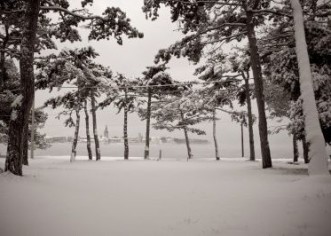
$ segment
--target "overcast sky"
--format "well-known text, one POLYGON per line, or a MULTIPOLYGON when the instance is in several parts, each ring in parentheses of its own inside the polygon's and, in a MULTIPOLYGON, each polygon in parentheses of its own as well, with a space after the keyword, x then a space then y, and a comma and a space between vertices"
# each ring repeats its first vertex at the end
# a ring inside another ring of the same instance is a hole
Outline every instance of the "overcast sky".
MULTIPOLYGON (((132 23, 138 30, 144 33, 144 39, 125 39, 122 46, 118 45, 115 40, 87 41, 86 36, 86 32, 82 29, 83 42, 58 44, 58 49, 67 48, 76 48, 88 46, 93 46, 100 55, 95 61, 109 67, 115 72, 122 73, 129 77, 135 77, 140 76, 147 66, 153 65, 154 57, 158 50, 167 47, 180 39, 182 35, 177 29, 177 24, 170 21, 169 9, 161 9, 160 16, 157 21, 146 20, 145 16, 141 9, 144 0, 96 0, 91 11, 96 14, 100 14, 107 6, 117 6, 126 12, 132 23)), ((223 113, 219 113, 218 130, 219 141, 221 146, 228 145, 237 145, 240 141, 240 128, 238 124, 232 123, 230 117, 223 113)), ((116 109, 111 106, 103 111, 98 111, 98 130, 100 135, 107 124, 111 136, 122 136, 123 113, 116 115, 116 109)), ((169 65, 170 68, 169 72, 174 79, 182 81, 194 79, 193 73, 195 66, 191 64, 185 59, 173 59, 169 65)), ((49 117, 44 130, 49 136, 72 136, 75 130, 64 127, 63 120, 54 119, 57 113, 56 110, 47 109, 49 117)), ((135 137, 140 133, 145 134, 145 122, 140 121, 138 117, 134 114, 130 114, 129 119, 129 136, 135 137)), ((291 139, 284 133, 279 135, 274 135, 270 137, 271 149, 285 146, 290 148, 291 139)), ((36 95, 36 107, 42 105, 45 100, 56 94, 49 94, 48 91, 39 91, 36 95)), ((172 136, 183 137, 182 132, 169 133, 152 130, 152 136, 172 136)), ((203 138, 211 139, 211 123, 206 123, 200 126, 205 128, 207 132, 207 136, 200 136, 203 138)), ((259 147, 257 124, 254 128, 257 152, 259 147)), ((85 136, 84 123, 82 121, 80 135, 85 136)), ((278 125, 274 122, 269 122, 269 125, 278 125)), ((81 1, 71 1, 77 4, 81 1)), ((256 106, 253 106, 256 114, 256 106)))

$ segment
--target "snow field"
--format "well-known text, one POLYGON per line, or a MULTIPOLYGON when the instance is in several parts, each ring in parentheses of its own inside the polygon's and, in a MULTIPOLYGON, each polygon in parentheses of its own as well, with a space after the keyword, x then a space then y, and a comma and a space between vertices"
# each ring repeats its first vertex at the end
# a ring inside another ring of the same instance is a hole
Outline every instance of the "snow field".
MULTIPOLYGON (((307 167, 303 164, 295 166, 275 161, 275 169, 262 170, 260 162, 237 161, 192 161, 188 162, 172 160, 152 161, 103 161, 99 162, 79 161, 69 164, 69 158, 49 158, 32 159, 30 166, 24 169, 25 177, 19 177, 6 173, 0 175, 0 236, 22 236, 121 235, 125 236, 188 235, 287 235, 291 236, 300 235, 331 236, 331 177, 307 177, 307 167)), ((1 164, 5 161, 0 159, 1 164)))

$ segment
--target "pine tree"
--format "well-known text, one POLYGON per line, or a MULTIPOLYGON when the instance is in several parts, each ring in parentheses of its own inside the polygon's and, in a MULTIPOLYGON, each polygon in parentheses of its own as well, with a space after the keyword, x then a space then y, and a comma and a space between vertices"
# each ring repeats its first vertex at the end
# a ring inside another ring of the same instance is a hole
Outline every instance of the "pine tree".
POLYGON ((123 128, 124 150, 124 159, 127 160, 129 159, 129 152, 128 131, 128 113, 133 112, 136 106, 135 101, 136 103, 136 98, 135 94, 132 94, 136 91, 135 90, 134 86, 137 84, 136 81, 130 80, 122 75, 123 74, 118 74, 118 75, 115 79, 115 81, 119 89, 119 93, 114 99, 114 105, 118 108, 118 112, 119 114, 122 110, 123 112, 124 117, 123 124, 123 128))
POLYGON ((25 23, 24 24, 22 35, 21 47, 20 66, 21 76, 20 84, 23 89, 22 93, 15 99, 15 106, 13 106, 11 121, 9 127, 9 137, 7 149, 7 154, 5 166, 5 171, 9 171, 16 175, 22 175, 23 151, 23 137, 26 135, 25 128, 28 122, 28 118, 34 97, 34 72, 33 68, 34 48, 34 44, 36 37, 38 17, 40 2, 39 0, 34 1, 30 0, 26 2, 26 11, 23 18, 25 23))
POLYGON ((59 107, 63 107, 65 109, 59 113, 57 117, 59 119, 63 116, 67 117, 65 121, 65 126, 70 127, 75 127, 74 136, 72 144, 72 148, 71 153, 70 160, 72 163, 75 159, 77 153, 76 149, 79 135, 80 119, 80 112, 82 108, 82 105, 83 101, 81 95, 79 94, 79 90, 75 91, 77 92, 69 92, 64 95, 53 98, 47 100, 44 105, 45 107, 49 106, 53 108, 54 109, 59 107), (72 117, 74 116, 75 118, 72 117))
POLYGON ((303 102, 303 110, 305 117, 305 129, 307 134, 307 138, 310 143, 310 149, 309 154, 311 158, 309 165, 309 175, 329 175, 327 159, 327 156, 324 144, 324 139, 321 131, 315 99, 312 76, 306 41, 305 39, 304 20, 301 6, 299 0, 291 0, 291 5, 293 9, 294 25, 295 33, 296 51, 299 69, 300 87, 301 94, 303 102))
MULTIPOLYGON (((35 44, 37 40, 37 32, 38 22, 45 19, 44 14, 50 11, 63 14, 63 22, 57 25, 61 30, 56 31, 54 29, 50 32, 52 36, 65 40, 72 39, 76 40, 80 39, 78 33, 74 28, 79 26, 78 23, 84 21, 90 21, 89 26, 91 30, 89 35, 89 39, 99 40, 102 39, 107 39, 111 36, 115 38, 119 44, 122 44, 122 36, 127 35, 130 37, 142 37, 143 35, 130 25, 129 19, 127 19, 124 13, 118 8, 107 8, 102 16, 93 16, 86 10, 82 11, 81 15, 74 11, 70 10, 68 1, 50 1, 30 0, 28 1, 19 1, 20 5, 15 8, 6 9, 7 5, 3 4, 0 5, 2 14, 9 15, 14 11, 24 13, 21 39, 20 44, 20 71, 22 71, 20 85, 22 89, 22 93, 16 99, 16 105, 12 112, 13 116, 10 125, 9 137, 5 170, 7 170, 17 175, 22 175, 22 162, 23 140, 25 135, 24 128, 27 124, 29 114, 34 96, 34 60, 35 44), (61 34, 64 30, 67 34, 61 34)), ((87 4, 92 4, 94 1, 83 1, 82 4, 83 9, 87 4)))
POLYGON ((188 155, 187 160, 194 158, 192 152, 188 135, 189 132, 194 133, 198 135, 206 135, 205 131, 194 127, 198 123, 212 119, 209 112, 203 106, 204 102, 201 98, 201 94, 197 91, 193 90, 190 85, 186 85, 178 87, 177 93, 167 94, 163 96, 160 96, 159 102, 152 106, 152 117, 156 122, 152 125, 156 129, 164 129, 170 132, 178 129, 183 131, 185 139, 188 155))
MULTIPOLYGON (((253 125, 255 121, 255 117, 252 112, 252 108, 251 99, 254 88, 249 82, 251 78, 250 73, 250 60, 248 55, 249 51, 244 49, 237 53, 234 53, 234 55, 231 55, 230 60, 232 72, 238 73, 242 77, 244 84, 238 87, 239 91, 237 92, 237 96, 240 106, 247 105, 247 118, 248 122, 247 124, 248 128, 249 138, 250 156, 249 158, 251 161, 255 161, 255 151, 254 140, 253 125)), ((241 127, 243 127, 243 123, 241 123, 241 127)), ((246 117, 242 117, 245 118, 246 120, 246 117)))
MULTIPOLYGON (((87 107, 87 101, 90 101, 91 105, 93 132, 95 144, 96 156, 96 160, 100 160, 101 158, 99 139, 97 131, 97 121, 96 112, 98 105, 96 100, 102 93, 106 93, 110 88, 110 80, 112 76, 112 72, 107 68, 93 62, 93 60, 99 55, 90 47, 72 50, 63 50, 57 55, 52 54, 44 58, 36 64, 40 71, 37 76, 37 88, 48 88, 51 90, 55 87, 61 88, 64 84, 72 84, 78 87, 76 93, 69 93, 65 96, 54 99, 46 104, 53 104, 53 107, 64 105, 66 109, 73 110, 74 108, 76 115, 76 119, 80 120, 80 110, 85 109, 87 132, 87 139, 89 136, 89 117, 87 107), (75 107, 72 106, 70 100, 72 96, 76 96, 75 107), (66 104, 68 99, 69 105, 66 104)), ((71 160, 74 160, 76 150, 79 128, 79 121, 74 123, 76 124, 72 153, 73 153, 71 160)), ((87 146, 90 160, 92 158, 90 148, 90 143, 88 139, 87 146)))
MULTIPOLYGON (((330 34, 327 28, 329 23, 327 18, 330 14, 330 8, 329 4, 317 4, 317 1, 305 1, 303 7, 305 15, 302 15, 300 3, 296 2, 295 5, 298 8, 292 13, 296 13, 295 17, 284 18, 279 18, 274 21, 272 30, 268 33, 263 42, 263 51, 262 53, 266 67, 266 74, 273 84, 277 84, 283 87, 290 93, 292 102, 290 106, 291 131, 295 133, 297 139, 301 139, 303 144, 305 162, 308 162, 307 151, 309 144, 306 140, 306 136, 309 132, 305 129, 307 117, 304 116, 304 110, 307 115, 307 106, 303 109, 303 97, 307 102, 307 97, 303 94, 312 88, 310 84, 302 90, 302 68, 310 69, 312 73, 306 71, 304 75, 312 75, 314 86, 313 96, 307 96, 311 99, 315 98, 315 103, 310 102, 310 106, 314 107, 316 105, 319 117, 319 122, 315 123, 314 132, 320 129, 318 123, 320 123, 325 141, 330 142, 330 129, 331 125, 330 120, 330 87, 328 81, 331 74, 330 71, 329 61, 331 57, 328 49, 330 44, 330 34), (300 58, 297 54, 308 50, 308 61, 305 66, 298 66, 298 61, 305 57, 300 58), (295 38, 293 32, 301 32, 300 38, 295 38), (297 30, 299 22, 303 25, 304 30, 297 30), (300 46, 305 49, 297 51, 300 46), (301 19, 298 23, 298 16, 301 19), (302 42, 298 44, 297 40, 302 42)), ((282 11, 286 10, 290 12, 291 7, 290 3, 294 6, 292 2, 288 2, 283 7, 282 11)), ((309 112, 310 115, 315 112, 309 112)))
POLYGON ((140 91, 143 95, 147 93, 147 109, 140 108, 138 113, 142 119, 146 119, 145 149, 144 154, 144 159, 149 159, 150 139, 150 129, 151 115, 152 99, 158 99, 159 95, 168 93, 174 90, 172 79, 169 74, 165 72, 167 68, 164 64, 159 64, 161 65, 147 67, 147 70, 143 72, 143 76, 141 80, 141 85, 147 88, 140 91))
MULTIPOLYGON (((195 74, 199 75, 199 79, 201 79, 205 82, 204 86, 208 86, 207 91, 203 96, 207 98, 210 97, 215 100, 205 102, 214 106, 211 110, 213 113, 213 108, 217 110, 220 109, 233 116, 240 116, 246 119, 243 115, 247 115, 248 119, 248 123, 250 144, 250 161, 255 159, 254 141, 252 128, 254 119, 251 109, 250 97, 251 95, 250 87, 248 83, 249 77, 249 71, 250 67, 249 60, 247 56, 236 53, 229 55, 222 53, 214 53, 207 60, 205 65, 197 68, 195 74), (228 105, 232 110, 232 102, 236 99, 238 99, 240 105, 244 105, 247 101, 248 108, 246 113, 241 113, 234 111, 223 110, 223 106, 228 105), (240 77, 246 82, 242 86, 242 81, 240 77)), ((241 122, 241 127, 243 127, 243 122, 241 122)))
POLYGON ((265 16, 272 14, 283 14, 272 9, 269 1, 254 0, 244 1, 235 0, 225 1, 191 1, 187 0, 183 1, 175 1, 155 0, 153 1, 145 1, 145 6, 143 9, 146 15, 155 19, 158 15, 158 10, 162 4, 171 8, 172 17, 172 21, 178 21, 183 24, 182 29, 183 33, 191 33, 180 41, 171 46, 166 50, 160 50, 158 55, 155 61, 164 60, 169 61, 172 55, 177 57, 184 56, 188 57, 191 61, 198 61, 202 55, 202 52, 206 45, 212 44, 221 45, 225 42, 229 42, 234 40, 240 41, 247 36, 248 41, 251 67, 253 72, 254 84, 256 98, 259 116, 259 123, 260 143, 262 155, 262 167, 267 168, 272 167, 272 163, 268 139, 267 121, 266 119, 263 88, 261 63, 257 45, 256 28, 265 22, 265 16))

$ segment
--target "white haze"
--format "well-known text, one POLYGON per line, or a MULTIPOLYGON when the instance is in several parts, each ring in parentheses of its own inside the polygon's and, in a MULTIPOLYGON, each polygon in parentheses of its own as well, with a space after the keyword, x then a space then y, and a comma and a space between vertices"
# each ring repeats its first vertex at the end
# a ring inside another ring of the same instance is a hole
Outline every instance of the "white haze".
MULTIPOLYGON (((115 40, 87 41, 87 31, 82 29, 83 42, 58 44, 58 49, 69 48, 76 48, 90 46, 94 47, 100 55, 96 60, 97 62, 110 67, 114 72, 118 72, 132 78, 140 76, 146 67, 154 64, 154 57, 160 48, 164 48, 181 39, 182 35, 178 30, 178 25, 170 22, 170 14, 168 9, 162 9, 160 16, 156 21, 146 20, 145 16, 141 9, 143 2, 142 0, 111 1, 107 0, 99 0, 94 2, 94 6, 91 10, 96 14, 100 14, 107 6, 117 6, 127 13, 127 15, 131 20, 132 25, 145 34, 143 39, 125 39, 122 46, 118 45, 115 40)), ((240 128, 239 124, 232 122, 230 117, 227 114, 218 112, 218 116, 220 119, 217 124, 217 129, 220 146, 235 145, 239 146, 240 138, 240 128)), ((117 114, 117 109, 112 106, 110 106, 104 110, 97 112, 98 126, 98 130, 101 135, 106 125, 107 125, 111 136, 122 136, 123 129, 122 126, 123 114, 117 114)), ((175 80, 185 81, 194 79, 193 73, 195 66, 184 59, 173 59, 169 65, 169 72, 175 80)), ((50 116, 43 131, 49 136, 72 136, 75 130, 63 126, 64 119, 59 120, 55 118, 59 110, 46 109, 50 116)), ((136 137, 140 133, 144 135, 145 131, 145 122, 140 120, 136 113, 129 114, 128 132, 130 137, 136 137)), ((286 131, 279 134, 270 136, 270 144, 274 149, 281 148, 291 149, 291 141, 286 131)), ((50 95, 48 91, 38 91, 36 94, 36 107, 41 106, 45 100, 51 96, 55 96, 58 92, 53 93, 50 95)), ((152 130, 151 136, 172 136, 183 137, 182 132, 178 131, 171 133, 164 131, 160 131, 152 130)), ((199 137, 212 140, 212 123, 204 123, 199 126, 207 131, 207 135, 199 137)), ((257 151, 259 156, 259 144, 257 122, 254 126, 255 144, 257 151)), ((284 124, 284 122, 269 121, 269 126, 272 127, 284 124)), ((85 135, 85 129, 82 121, 80 133, 81 137, 85 135)), ((248 147, 248 132, 245 128, 245 142, 248 147)), ((253 111, 257 116, 256 102, 253 100, 253 111)), ((247 108, 238 106, 238 109, 242 110, 247 108)), ((79 2, 75 2, 76 6, 79 7, 79 2)), ((67 92, 64 88, 60 93, 67 92)))

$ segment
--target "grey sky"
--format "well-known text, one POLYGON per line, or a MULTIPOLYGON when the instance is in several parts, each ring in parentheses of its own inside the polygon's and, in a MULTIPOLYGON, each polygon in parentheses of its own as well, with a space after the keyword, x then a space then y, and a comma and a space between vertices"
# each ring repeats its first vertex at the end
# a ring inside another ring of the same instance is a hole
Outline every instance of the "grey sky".
MULTIPOLYGON (((58 45, 59 49, 65 48, 77 48, 87 46, 93 46, 100 55, 95 61, 110 67, 113 71, 122 73, 129 77, 133 77, 140 76, 147 66, 153 65, 154 57, 159 49, 168 47, 168 46, 181 38, 182 34, 176 30, 178 25, 170 22, 170 15, 168 9, 162 9, 159 19, 155 21, 146 20, 145 16, 141 9, 144 0, 96 0, 91 11, 99 15, 106 6, 117 6, 127 13, 127 15, 131 20, 132 25, 145 34, 143 39, 124 39, 123 46, 118 45, 115 40, 87 41, 86 38, 81 42, 72 44, 68 43, 58 45)), ((238 124, 232 122, 228 115, 221 113, 217 114, 222 118, 218 123, 218 134, 221 147, 228 145, 239 145, 240 139, 240 128, 238 124)), ((103 111, 98 111, 98 130, 100 134, 102 132, 107 124, 111 135, 122 136, 122 124, 123 114, 116 115, 116 109, 111 106, 103 111)), ((183 81, 192 79, 195 66, 183 59, 179 60, 175 59, 170 62, 170 73, 174 79, 183 81)), ((49 113, 49 119, 44 130, 49 136, 69 136, 73 135, 73 129, 64 127, 63 120, 57 120, 55 117, 58 111, 54 110, 47 110, 49 113)), ((140 133, 144 134, 145 130, 145 122, 141 122, 136 114, 130 114, 129 121, 129 136, 136 136, 140 133)), ((283 147, 291 148, 290 144, 291 142, 286 133, 278 135, 274 135, 270 137, 271 149, 282 146, 283 147)), ((36 93, 36 106, 40 106, 50 94, 46 91, 42 91, 36 93)), ((152 130, 152 136, 183 136, 181 132, 170 133, 152 130)), ((205 128, 208 134, 204 138, 211 139, 211 124, 208 123, 200 125, 205 128)), ((257 151, 259 154, 259 147, 257 125, 255 124, 254 130, 257 151)), ((81 137, 85 135, 84 125, 82 121, 81 137)), ((269 122, 270 125, 278 125, 274 122, 269 122)), ((86 36, 86 32, 82 31, 82 36, 86 36)), ((77 4, 81 1, 74 1, 77 4)), ((256 111, 255 105, 254 110, 256 111)))

